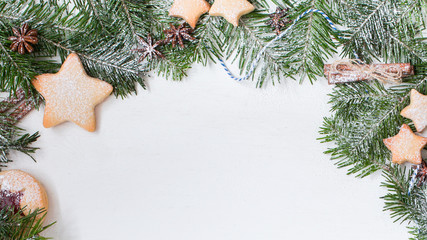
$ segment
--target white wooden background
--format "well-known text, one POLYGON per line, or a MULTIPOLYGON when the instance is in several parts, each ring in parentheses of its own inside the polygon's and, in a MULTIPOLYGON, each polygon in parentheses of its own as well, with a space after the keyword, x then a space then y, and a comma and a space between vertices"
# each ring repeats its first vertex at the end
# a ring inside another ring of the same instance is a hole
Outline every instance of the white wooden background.
POLYGON ((323 117, 329 114, 328 95, 332 88, 322 78, 312 86, 307 80, 302 86, 291 80, 277 86, 257 90, 253 82, 241 83, 232 81, 217 64, 207 67, 197 66, 189 72, 189 77, 182 82, 171 82, 156 76, 148 80, 149 90, 124 100, 111 97, 97 108, 97 131, 90 134, 70 122, 51 129, 42 128, 43 112, 33 111, 20 125, 31 132, 40 131, 41 137, 35 146, 42 148, 35 154, 38 164, 21 154, 11 155, 16 160, 9 169, 22 169, 36 176, 46 187, 50 202, 48 222, 58 221, 45 235, 62 240, 107 240, 112 239, 179 240, 252 240, 316 239, 341 240, 408 239, 405 225, 393 224, 388 212, 382 212, 383 202, 380 198, 386 193, 379 185, 382 179, 378 173, 361 180, 347 175, 345 170, 338 170, 323 152, 327 146, 316 141, 323 117))

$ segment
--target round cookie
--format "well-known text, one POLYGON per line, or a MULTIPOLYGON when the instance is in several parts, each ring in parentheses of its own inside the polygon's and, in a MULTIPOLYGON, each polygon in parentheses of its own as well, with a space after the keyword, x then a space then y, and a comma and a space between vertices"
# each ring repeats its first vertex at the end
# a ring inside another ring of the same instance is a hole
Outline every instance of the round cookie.
POLYGON ((47 211, 48 207, 48 200, 46 192, 42 185, 33 177, 27 173, 20 170, 9 170, 7 171, 0 172, 0 187, 1 195, 6 196, 5 201, 8 201, 11 205, 18 204, 21 209, 25 207, 24 214, 27 215, 28 213, 37 209, 43 209, 47 211), (7 197, 9 197, 12 199, 7 200, 7 197))

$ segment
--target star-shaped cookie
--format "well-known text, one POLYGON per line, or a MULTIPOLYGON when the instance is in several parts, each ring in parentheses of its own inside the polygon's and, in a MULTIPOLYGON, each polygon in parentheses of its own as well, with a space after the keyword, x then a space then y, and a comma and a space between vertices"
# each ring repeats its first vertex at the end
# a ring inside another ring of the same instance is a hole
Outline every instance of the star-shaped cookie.
POLYGON ((253 5, 246 0, 216 0, 212 6, 209 12, 210 15, 215 16, 221 16, 223 17, 229 22, 235 26, 238 26, 238 24, 240 17, 253 11, 255 8, 253 5))
POLYGON ((420 132, 424 130, 427 126, 427 96, 424 95, 420 93, 417 90, 413 89, 411 90, 410 101, 412 103, 405 108, 401 111, 401 115, 407 118, 412 120, 418 132, 420 132))
POLYGON ((87 75, 77 54, 71 53, 64 62, 59 72, 55 74, 43 74, 38 76, 33 80, 33 84, 36 89, 44 98, 46 102, 44 117, 43 122, 44 127, 49 128, 57 125, 66 121, 71 121, 88 131, 93 132, 96 126, 94 109, 96 105, 100 103, 111 94, 113 87, 109 84, 101 80, 91 77, 87 75))
POLYGON ((178 17, 182 18, 194 29, 201 15, 209 11, 211 5, 204 0, 175 0, 170 10, 169 11, 169 16, 178 17))
POLYGON ((383 141, 386 146, 392 153, 392 162, 395 163, 402 164, 408 162, 415 164, 421 164, 422 160, 421 151, 427 143, 427 138, 422 137, 414 134, 409 126, 405 124, 403 124, 398 134, 393 137, 388 138, 383 140, 383 141))

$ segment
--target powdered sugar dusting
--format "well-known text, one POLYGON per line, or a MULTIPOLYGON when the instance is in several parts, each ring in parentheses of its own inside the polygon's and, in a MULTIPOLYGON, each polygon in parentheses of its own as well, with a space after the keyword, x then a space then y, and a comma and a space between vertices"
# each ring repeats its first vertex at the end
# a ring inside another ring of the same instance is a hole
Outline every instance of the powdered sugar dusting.
POLYGON ((38 76, 33 83, 37 90, 42 94, 46 101, 44 124, 45 127, 51 127, 66 121, 71 121, 84 128, 89 131, 95 130, 95 119, 94 110, 95 106, 104 100, 111 93, 113 89, 111 85, 98 79, 90 77, 86 74, 78 56, 75 54, 70 54, 57 74, 45 74, 38 76))
POLYGON ((427 96, 423 95, 414 89, 412 89, 411 92, 410 100, 411 102, 409 106, 402 110, 401 115, 412 120, 418 132, 420 132, 424 130, 427 126, 427 96))
POLYGON ((171 16, 183 18, 192 28, 196 28, 195 27, 200 16, 205 13, 209 11, 211 5, 204 0, 175 0, 169 12, 170 17, 171 16))
POLYGON ((412 131, 408 125, 404 124, 399 132, 396 136, 390 138, 384 139, 384 143, 388 149, 392 151, 392 162, 395 163, 401 164, 408 161, 414 164, 420 164, 422 160, 421 153, 422 148, 427 144, 427 138, 415 135, 412 131))
POLYGON ((235 26, 238 26, 238 22, 241 16, 242 16, 251 12, 255 9, 253 5, 251 4, 246 0, 216 0, 212 6, 212 7, 209 13, 213 16, 221 16, 223 17, 229 22, 235 26))
POLYGON ((0 190, 11 191, 9 192, 15 193, 22 192, 22 196, 20 199, 20 208, 26 207, 25 211, 28 212, 36 209, 47 208, 47 198, 43 189, 36 179, 35 179, 30 175, 22 171, 16 170, 12 170, 8 171, 0 172, 0 190))

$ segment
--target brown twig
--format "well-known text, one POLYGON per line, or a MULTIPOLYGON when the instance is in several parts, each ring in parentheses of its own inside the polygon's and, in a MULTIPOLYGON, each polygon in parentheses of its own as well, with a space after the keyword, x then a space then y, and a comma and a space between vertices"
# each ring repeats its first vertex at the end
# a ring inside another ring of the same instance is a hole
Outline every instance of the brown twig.
POLYGON ((8 125, 14 125, 27 115, 35 106, 35 103, 33 99, 25 99, 25 93, 22 89, 18 89, 15 94, 10 96, 6 99, 2 101, 2 103, 0 107, 0 113, 4 113, 6 113, 3 124, 8 125), (11 113, 7 113, 8 111, 11 113))
POLYGON ((12 124, 15 124, 23 118, 30 112, 34 109, 35 105, 34 101, 32 99, 29 99, 22 101, 14 110, 10 115, 10 117, 13 121, 12 124))
POLYGON ((2 106, 0 106, 0 113, 3 113, 9 110, 15 105, 22 101, 25 97, 25 93, 22 89, 18 89, 15 94, 15 96, 12 95, 10 96, 6 99, 2 101, 2 106))

